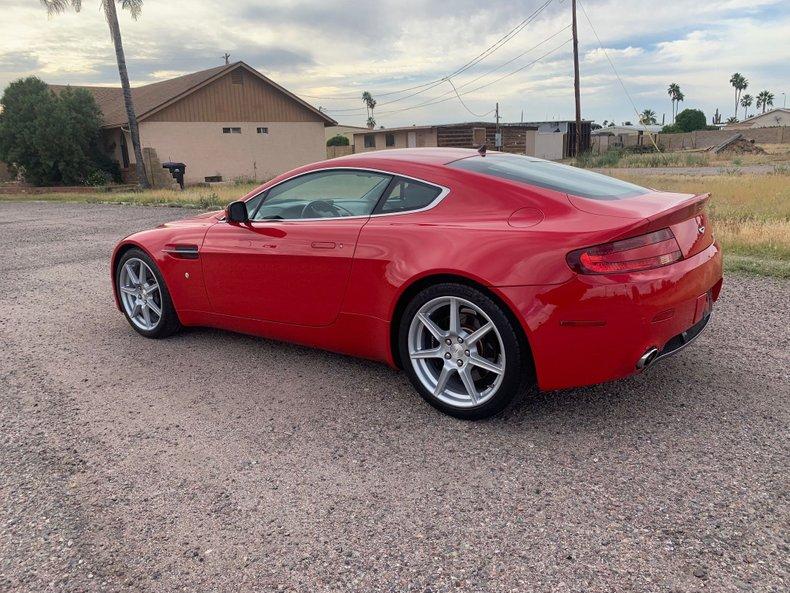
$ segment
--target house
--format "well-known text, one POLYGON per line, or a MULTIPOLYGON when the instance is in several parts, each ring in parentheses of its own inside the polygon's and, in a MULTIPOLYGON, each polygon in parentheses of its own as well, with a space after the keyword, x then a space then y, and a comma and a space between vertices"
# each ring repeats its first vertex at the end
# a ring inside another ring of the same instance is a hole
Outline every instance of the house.
POLYGON ((777 108, 760 114, 754 115, 740 122, 725 125, 722 129, 729 130, 737 130, 768 127, 781 127, 790 126, 790 109, 786 108, 777 108))
MULTIPOLYGON (((185 181, 189 183, 243 179, 266 180, 292 168, 326 158, 324 127, 336 125, 334 120, 243 62, 236 62, 155 83, 133 87, 132 94, 145 160, 151 160, 147 175, 155 181, 161 179, 161 161, 183 162, 186 166, 185 181)), ((135 161, 121 87, 80 87, 91 91, 104 116, 103 132, 105 147, 112 157, 119 162, 125 179, 135 181, 135 161)), ((55 93, 66 87, 51 85, 55 93)))
POLYGON ((499 143, 497 139, 497 125, 489 122, 468 122, 452 124, 413 126, 367 130, 354 133, 354 152, 361 152, 394 148, 419 147, 441 147, 476 148, 484 144, 489 148, 514 153, 557 159, 562 158, 562 135, 554 138, 539 136, 537 127, 529 124, 509 123, 499 125, 499 143))
POLYGON ((356 133, 369 131, 369 128, 357 126, 339 124, 334 126, 329 126, 325 128, 325 137, 327 141, 331 138, 338 135, 346 137, 349 141, 349 145, 353 145, 353 135, 356 133))

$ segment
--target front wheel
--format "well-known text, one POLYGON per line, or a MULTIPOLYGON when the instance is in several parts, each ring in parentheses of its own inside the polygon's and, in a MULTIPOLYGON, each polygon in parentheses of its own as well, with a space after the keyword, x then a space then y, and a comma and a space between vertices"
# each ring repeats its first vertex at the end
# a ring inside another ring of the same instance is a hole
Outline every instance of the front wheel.
POLYGON ((151 338, 163 338, 177 331, 181 326, 162 275, 153 260, 144 252, 135 248, 126 252, 120 260, 116 269, 116 287, 125 317, 133 328, 143 336, 151 338))
POLYGON ((399 330, 399 349, 404 368, 414 386, 430 404, 444 412, 462 419, 479 419, 493 415, 505 409, 523 389, 528 376, 529 363, 527 349, 515 327, 501 306, 481 291, 466 285, 447 283, 429 287, 414 297, 405 310, 399 330))

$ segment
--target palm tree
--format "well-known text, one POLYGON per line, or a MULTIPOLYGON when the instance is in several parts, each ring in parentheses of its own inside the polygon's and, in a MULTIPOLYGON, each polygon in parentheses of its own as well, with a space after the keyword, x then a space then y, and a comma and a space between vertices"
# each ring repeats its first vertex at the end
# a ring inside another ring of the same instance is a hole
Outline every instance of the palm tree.
POLYGON ((774 94, 766 90, 764 90, 759 92, 756 99, 756 108, 759 109, 762 107, 762 113, 765 113, 767 107, 773 105, 774 94))
POLYGON ((362 100, 365 104, 367 112, 367 127, 371 129, 375 127, 376 122, 373 116, 373 111, 376 105, 376 101, 368 91, 362 92, 362 100))
POLYGON ((726 123, 729 124, 738 123, 739 119, 735 116, 730 116, 732 117, 727 118, 726 123))
POLYGON ((676 95, 680 92, 680 86, 676 83, 671 83, 668 88, 667 91, 671 99, 672 111, 672 120, 674 124, 676 95))
POLYGON ((737 117, 738 106, 739 106, 741 92, 748 87, 748 81, 742 74, 735 72, 731 77, 729 83, 734 87, 735 91, 735 117, 737 117))
MULTIPOLYGON (((135 156, 138 182, 141 187, 149 188, 140 144, 138 123, 133 104, 128 74, 117 15, 115 3, 121 4, 122 9, 127 9, 135 21, 141 12, 143 0, 100 0, 110 31, 110 34, 115 48, 116 58, 128 120, 131 139, 135 156)), ((41 0, 42 4, 50 15, 63 13, 70 7, 79 12, 81 8, 81 0, 41 0)))
POLYGON ((748 107, 752 106, 753 100, 753 96, 747 93, 741 99, 740 103, 743 108, 744 106, 744 119, 748 119, 748 107))
POLYGON ((678 88, 678 89, 675 96, 675 114, 673 117, 673 124, 679 110, 679 103, 684 101, 685 97, 684 93, 678 88))
POLYGON ((640 123, 644 125, 649 125, 657 123, 656 115, 654 111, 650 109, 645 109, 640 115, 640 123))

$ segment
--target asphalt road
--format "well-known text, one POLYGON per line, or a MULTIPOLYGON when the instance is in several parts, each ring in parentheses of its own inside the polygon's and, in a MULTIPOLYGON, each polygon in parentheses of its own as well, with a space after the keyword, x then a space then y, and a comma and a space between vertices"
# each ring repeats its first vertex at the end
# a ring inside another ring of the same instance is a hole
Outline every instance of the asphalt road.
POLYGON ((710 329, 691 347, 636 378, 593 388, 534 396, 504 418, 469 424, 440 415, 417 397, 402 374, 375 363, 220 331, 192 329, 165 341, 148 341, 136 335, 113 305, 107 267, 111 245, 127 233, 187 214, 176 209, 0 202, 0 591, 366 591, 538 591, 542 592, 787 591, 790 578, 788 559, 789 282, 740 276, 728 277, 710 329))

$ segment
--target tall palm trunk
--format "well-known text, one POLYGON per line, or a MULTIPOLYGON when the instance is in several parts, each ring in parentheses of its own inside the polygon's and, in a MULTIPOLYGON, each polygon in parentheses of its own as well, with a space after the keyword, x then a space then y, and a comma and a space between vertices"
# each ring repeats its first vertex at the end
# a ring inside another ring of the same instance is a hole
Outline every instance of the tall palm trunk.
POLYGON ((738 101, 740 93, 737 86, 735 88, 735 119, 738 119, 738 101))
POLYGON ((115 4, 115 0, 103 0, 105 14, 110 30, 115 49, 117 63, 129 125, 129 129, 135 157, 138 182, 141 187, 148 188, 149 184, 147 178, 145 164, 143 159, 139 135, 139 128, 133 104, 130 85, 115 4))

